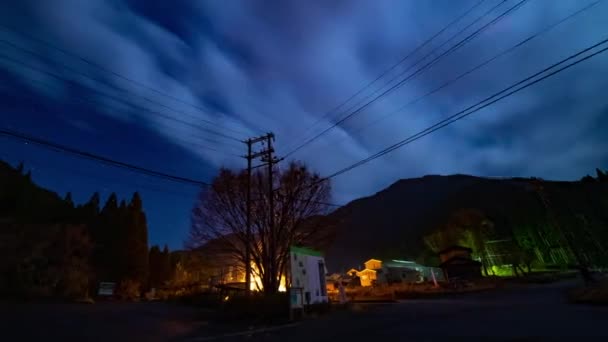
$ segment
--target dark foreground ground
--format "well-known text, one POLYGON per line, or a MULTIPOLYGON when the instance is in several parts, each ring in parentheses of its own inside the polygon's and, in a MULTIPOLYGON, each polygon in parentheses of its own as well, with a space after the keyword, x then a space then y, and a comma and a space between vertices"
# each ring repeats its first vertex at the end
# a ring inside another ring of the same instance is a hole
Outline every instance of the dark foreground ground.
POLYGON ((565 299, 564 290, 575 285, 572 281, 554 284, 510 288, 487 293, 473 294, 449 299, 413 300, 390 304, 376 304, 358 305, 351 311, 341 311, 316 319, 305 320, 294 325, 267 330, 255 329, 248 333, 222 331, 205 322, 201 313, 193 309, 164 303, 100 303, 92 305, 82 304, 14 304, 0 303, 0 341, 163 341, 167 340, 194 341, 358 341, 411 341, 444 340, 447 336, 466 337, 483 337, 497 340, 576 340, 583 336, 587 340, 608 340, 608 307, 596 307, 568 304, 565 299))
POLYGON ((526 341, 562 340, 569 341, 608 341, 608 307, 577 305, 567 303, 564 291, 579 284, 575 281, 544 285, 529 285, 447 299, 421 300, 412 300, 391 304, 362 305, 354 312, 340 312, 315 320, 305 321, 291 327, 252 334, 228 335, 222 338, 211 339, 202 335, 190 341, 212 340, 219 341, 356 341, 450 341, 450 337, 460 337, 469 340, 526 341))

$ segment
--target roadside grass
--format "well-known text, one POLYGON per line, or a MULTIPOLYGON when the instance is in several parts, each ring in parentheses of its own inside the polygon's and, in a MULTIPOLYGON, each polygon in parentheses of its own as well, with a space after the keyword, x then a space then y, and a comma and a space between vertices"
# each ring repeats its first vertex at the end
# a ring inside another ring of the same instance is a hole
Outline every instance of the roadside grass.
POLYGON ((521 277, 515 277, 505 278, 506 281, 510 283, 521 284, 547 284, 556 282, 568 279, 572 279, 578 276, 578 271, 545 271, 541 272, 533 272, 521 277))
MULTIPOLYGON (((385 285, 381 285, 373 287, 359 287, 346 290, 346 296, 349 302, 371 303, 376 302, 393 302, 397 300, 408 299, 433 298, 471 292, 476 292, 494 289, 501 286, 502 282, 499 278, 483 278, 472 282, 454 282, 450 283, 446 282, 440 282, 436 287, 433 282, 419 283, 408 283, 385 285)), ((339 296, 338 291, 329 291, 330 298, 333 302, 337 302, 339 296)))

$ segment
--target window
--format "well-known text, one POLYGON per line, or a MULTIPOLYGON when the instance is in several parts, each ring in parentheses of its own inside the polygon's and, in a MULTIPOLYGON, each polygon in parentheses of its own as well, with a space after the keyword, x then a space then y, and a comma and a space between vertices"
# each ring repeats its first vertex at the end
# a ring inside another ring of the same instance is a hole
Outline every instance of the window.
POLYGON ((325 275, 325 269, 324 264, 323 262, 319 262, 318 267, 320 283, 320 287, 321 295, 323 296, 327 296, 326 282, 325 275))

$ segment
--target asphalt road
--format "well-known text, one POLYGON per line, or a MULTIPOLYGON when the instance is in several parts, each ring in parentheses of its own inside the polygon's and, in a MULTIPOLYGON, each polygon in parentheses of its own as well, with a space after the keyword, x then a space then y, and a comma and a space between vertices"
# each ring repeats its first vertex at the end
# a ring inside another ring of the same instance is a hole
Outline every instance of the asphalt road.
POLYGON ((608 307, 598 307, 568 304, 565 299, 564 290, 577 284, 569 283, 520 287, 479 294, 470 294, 455 298, 431 300, 410 300, 392 304, 370 304, 360 305, 354 311, 340 311, 314 319, 308 319, 287 327, 278 327, 270 330, 260 329, 254 331, 221 333, 226 330, 205 322, 204 313, 193 308, 163 303, 42 304, 38 303, 20 304, 0 303, 0 341, 166 341, 170 340, 191 341, 349 341, 423 341, 443 340, 447 337, 470 337, 473 341, 482 340, 562 340, 571 341, 579 338, 608 341, 608 307))
POLYGON ((166 341, 190 333, 195 329, 199 331, 202 323, 201 312, 192 308, 166 303, 135 303, 102 302, 94 304, 38 303, 0 303, 0 341, 101 341, 106 342, 129 341, 166 341))
POLYGON ((529 341, 558 340, 572 341, 581 338, 588 340, 608 340, 608 307, 599 307, 569 304, 565 301, 564 290, 577 284, 571 282, 546 285, 539 285, 499 290, 494 292, 469 295, 458 298, 430 300, 412 300, 391 304, 362 306, 360 312, 341 312, 315 320, 305 321, 295 326, 255 334, 235 335, 213 339, 203 336, 191 340, 242 341, 391 341, 425 341, 444 340, 450 337, 466 337, 472 340, 529 341))

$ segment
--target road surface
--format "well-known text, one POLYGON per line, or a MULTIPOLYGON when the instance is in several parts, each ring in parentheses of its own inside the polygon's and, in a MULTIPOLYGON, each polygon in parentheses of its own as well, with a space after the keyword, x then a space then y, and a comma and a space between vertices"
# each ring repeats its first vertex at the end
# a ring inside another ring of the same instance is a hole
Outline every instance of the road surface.
POLYGON ((223 338, 210 338, 206 335, 191 339, 191 341, 213 340, 218 341, 333 341, 429 341, 438 340, 449 341, 448 337, 467 337, 473 340, 521 341, 560 340, 572 341, 583 337, 587 340, 601 340, 608 341, 608 307, 603 307, 568 304, 563 293, 567 288, 577 285, 571 282, 546 285, 538 285, 499 290, 494 292, 467 295, 459 298, 428 300, 412 300, 391 304, 362 306, 360 312, 341 312, 315 320, 304 321, 297 325, 276 330, 246 335, 230 335, 223 338))
POLYGON ((191 332, 195 329, 200 330, 203 322, 200 312, 189 307, 166 303, 139 303, 101 302, 96 304, 36 303, 0 303, 0 341, 101 341, 106 342, 129 341, 167 341, 191 332))
POLYGON ((370 342, 446 340, 445 337, 470 337, 473 341, 490 339, 503 341, 516 340, 575 340, 581 337, 591 337, 583 340, 608 340, 608 307, 598 307, 568 304, 565 299, 564 290, 577 284, 570 282, 546 285, 539 285, 497 290, 493 292, 465 295, 456 298, 429 300, 409 300, 391 304, 373 304, 359 305, 358 310, 335 312, 316 319, 309 319, 287 327, 279 327, 272 330, 259 329, 251 333, 229 324, 221 328, 205 321, 205 313, 193 308, 167 303, 98 303, 93 305, 85 304, 21 304, 0 303, 0 341, 102 341, 107 342, 130 341, 310 341, 366 341, 370 342))

